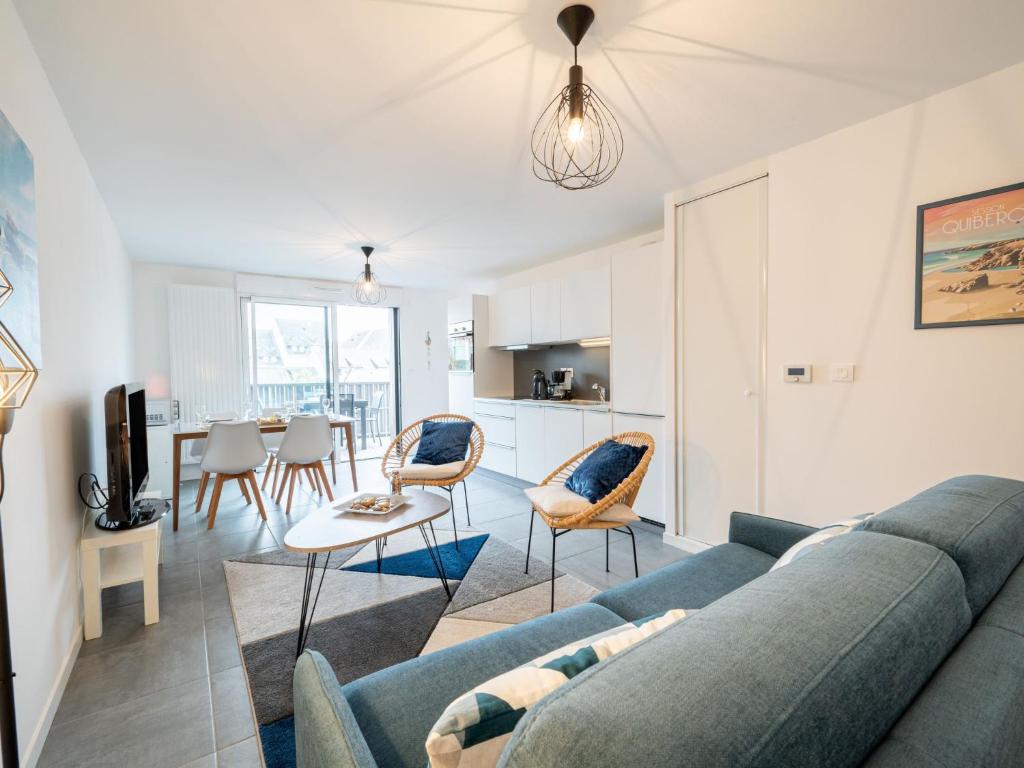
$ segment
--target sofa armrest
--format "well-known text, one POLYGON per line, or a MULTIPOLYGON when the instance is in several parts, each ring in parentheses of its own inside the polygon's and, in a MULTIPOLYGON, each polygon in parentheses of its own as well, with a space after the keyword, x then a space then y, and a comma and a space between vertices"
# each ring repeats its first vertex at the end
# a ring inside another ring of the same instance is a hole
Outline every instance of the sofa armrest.
POLYGON ((321 654, 307 650, 301 655, 296 664, 293 677, 293 688, 295 719, 296 760, 298 768, 378 768, 352 712, 342 693, 334 672, 321 654))
POLYGON ((819 530, 813 527, 765 516, 733 511, 730 518, 729 541, 751 547, 777 558, 784 554, 793 544, 819 530))

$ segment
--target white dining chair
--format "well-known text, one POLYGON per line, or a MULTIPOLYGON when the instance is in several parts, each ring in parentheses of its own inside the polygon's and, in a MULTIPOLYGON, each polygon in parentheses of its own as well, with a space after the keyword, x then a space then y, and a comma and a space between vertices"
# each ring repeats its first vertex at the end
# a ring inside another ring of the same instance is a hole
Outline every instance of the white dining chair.
MULTIPOLYGON (((198 439, 191 441, 189 454, 191 458, 201 460, 206 448, 207 439, 198 439)), ((237 413, 228 411, 222 412, 213 412, 208 417, 211 422, 220 422, 234 420, 239 418, 237 413)))
POLYGON ((286 513, 290 513, 295 484, 300 472, 305 474, 311 485, 320 495, 326 494, 330 501, 335 500, 324 467, 323 460, 331 455, 333 447, 329 415, 321 414, 293 416, 290 420, 280 447, 277 453, 277 463, 285 467, 275 501, 280 505, 287 484, 288 490, 286 513))
POLYGON ((229 421, 211 423, 206 447, 201 464, 202 473, 196 506, 196 512, 200 510, 211 473, 216 476, 208 513, 208 530, 213 528, 224 480, 237 479, 247 503, 255 499, 261 518, 266 521, 267 517, 254 470, 267 460, 267 454, 258 425, 255 421, 229 421), (247 481, 251 487, 252 497, 246 486, 247 481))
MULTIPOLYGON (((273 470, 274 476, 271 491, 271 498, 276 494, 280 465, 276 460, 276 455, 283 439, 283 432, 262 434, 263 441, 269 455, 263 481, 260 488, 265 491, 273 470)), ((261 418, 282 417, 285 413, 285 409, 281 407, 263 407, 261 411, 261 418)))

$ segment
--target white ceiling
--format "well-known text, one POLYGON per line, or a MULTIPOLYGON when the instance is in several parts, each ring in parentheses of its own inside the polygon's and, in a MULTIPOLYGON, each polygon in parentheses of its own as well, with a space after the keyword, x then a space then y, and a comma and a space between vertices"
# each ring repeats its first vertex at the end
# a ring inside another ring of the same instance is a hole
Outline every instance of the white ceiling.
POLYGON ((130 253, 136 259, 278 274, 348 279, 359 270, 363 242, 379 246, 378 274, 385 282, 408 285, 483 279, 659 226, 664 192, 1020 61, 1024 3, 1014 0, 592 0, 598 19, 579 51, 586 78, 611 105, 622 125, 626 152, 615 178, 597 189, 570 193, 534 179, 528 162, 530 132, 540 111, 567 79, 571 47, 554 24, 562 0, 14 0, 130 253))

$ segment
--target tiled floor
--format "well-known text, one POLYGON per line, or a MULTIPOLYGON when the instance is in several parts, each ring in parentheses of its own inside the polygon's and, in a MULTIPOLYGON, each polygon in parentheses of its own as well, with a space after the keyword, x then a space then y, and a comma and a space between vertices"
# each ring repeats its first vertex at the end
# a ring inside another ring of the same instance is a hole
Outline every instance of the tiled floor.
MULTIPOLYGON (((179 532, 172 532, 169 515, 163 522, 159 624, 144 627, 141 584, 104 590, 104 636, 83 645, 39 761, 38 766, 146 766, 150 768, 248 768, 261 765, 221 562, 234 555, 277 548, 288 528, 318 506, 317 498, 304 489, 288 517, 272 501, 267 503, 269 522, 263 525, 254 508, 245 506, 237 487, 226 486, 214 530, 206 530, 206 513, 192 514, 196 483, 183 487, 179 532)), ((468 484, 473 526, 527 549, 530 509, 519 487, 476 473, 468 484)), ((632 553, 628 536, 612 534, 609 573, 604 572, 604 533, 579 531, 558 539, 557 567, 601 589, 633 577, 632 553)), ((684 556, 683 552, 662 543, 659 529, 641 524, 635 526, 641 575, 684 556)), ((357 463, 361 489, 385 489, 377 460, 357 463)), ((551 535, 539 522, 535 525, 531 554, 550 562, 551 535)), ((350 491, 346 468, 339 466, 338 492, 350 491)), ((467 527, 460 493, 456 500, 459 528, 467 527)))

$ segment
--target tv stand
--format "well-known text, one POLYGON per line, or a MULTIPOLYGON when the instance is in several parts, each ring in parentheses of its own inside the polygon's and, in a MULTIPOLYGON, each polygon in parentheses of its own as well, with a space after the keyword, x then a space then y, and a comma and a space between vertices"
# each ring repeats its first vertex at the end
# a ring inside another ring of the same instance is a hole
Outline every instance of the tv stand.
POLYGON ((95 524, 97 528, 106 531, 124 531, 143 526, 159 521, 170 509, 170 502, 160 498, 144 498, 136 501, 132 508, 131 520, 127 521, 112 521, 108 519, 106 513, 102 513, 96 517, 95 524))

